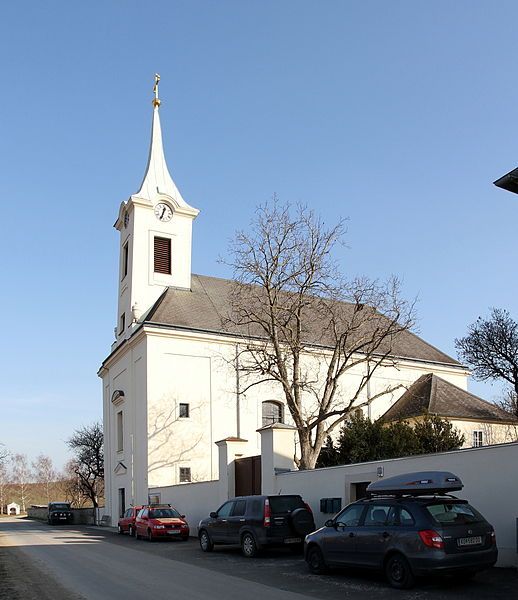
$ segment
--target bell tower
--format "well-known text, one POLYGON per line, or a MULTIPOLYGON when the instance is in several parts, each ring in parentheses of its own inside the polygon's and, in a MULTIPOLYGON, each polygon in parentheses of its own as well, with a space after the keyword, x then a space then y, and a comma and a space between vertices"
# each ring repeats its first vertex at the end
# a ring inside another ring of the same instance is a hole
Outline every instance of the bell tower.
POLYGON ((158 89, 160 77, 157 73, 155 77, 151 139, 148 162, 143 180, 138 192, 121 203, 117 220, 113 226, 120 232, 120 250, 118 308, 116 335, 116 344, 128 337, 135 323, 148 312, 165 288, 170 286, 191 289, 192 222, 200 212, 186 203, 175 184, 168 170, 163 149, 159 110, 161 102, 158 89))

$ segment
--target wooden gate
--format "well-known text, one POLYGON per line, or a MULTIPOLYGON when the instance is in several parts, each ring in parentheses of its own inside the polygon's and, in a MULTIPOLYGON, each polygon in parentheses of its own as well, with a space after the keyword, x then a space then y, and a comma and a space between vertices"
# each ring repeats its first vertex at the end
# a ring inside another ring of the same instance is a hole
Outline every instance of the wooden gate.
POLYGON ((237 459, 235 461, 235 496, 244 496, 248 495, 261 494, 261 455, 248 457, 237 459))

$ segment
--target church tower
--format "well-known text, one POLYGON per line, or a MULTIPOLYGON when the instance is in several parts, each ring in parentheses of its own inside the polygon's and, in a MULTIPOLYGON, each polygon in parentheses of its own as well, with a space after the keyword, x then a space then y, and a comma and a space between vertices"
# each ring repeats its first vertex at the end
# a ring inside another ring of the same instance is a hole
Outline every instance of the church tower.
POLYGON ((160 101, 158 91, 160 76, 155 75, 151 140, 147 168, 139 191, 121 204, 118 217, 114 226, 120 233, 120 259, 118 309, 116 333, 116 344, 129 336, 135 323, 149 311, 166 287, 171 286, 187 289, 191 288, 192 222, 200 212, 186 203, 172 179, 167 166, 164 154, 159 113, 160 101))

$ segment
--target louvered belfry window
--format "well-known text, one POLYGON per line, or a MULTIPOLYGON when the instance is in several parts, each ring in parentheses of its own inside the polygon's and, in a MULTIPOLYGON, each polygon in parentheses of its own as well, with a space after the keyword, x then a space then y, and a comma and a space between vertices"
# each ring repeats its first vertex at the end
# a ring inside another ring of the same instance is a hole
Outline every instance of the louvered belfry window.
POLYGON ((171 275, 171 240, 168 238, 154 237, 154 272, 171 275))

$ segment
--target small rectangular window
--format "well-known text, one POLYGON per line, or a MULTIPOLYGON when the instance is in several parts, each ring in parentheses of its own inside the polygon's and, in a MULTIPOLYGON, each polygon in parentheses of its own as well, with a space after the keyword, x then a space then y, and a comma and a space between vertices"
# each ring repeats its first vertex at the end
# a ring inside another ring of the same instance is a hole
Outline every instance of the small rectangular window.
POLYGON ((119 333, 122 334, 125 330, 125 313, 123 313, 120 318, 120 329, 119 333))
POLYGON ((154 272, 170 275, 171 273, 171 238, 154 237, 154 272))
POLYGON ((482 430, 476 430, 474 431, 473 432, 473 447, 481 447, 484 445, 483 432, 482 430))
POLYGON ((126 242, 123 247, 122 264, 122 279, 123 279, 127 276, 128 272, 128 255, 129 257, 128 244, 130 242, 126 242))
POLYGON ((119 518, 123 517, 125 510, 125 488, 120 488, 118 489, 119 503, 119 518))
POLYGON ((189 467, 181 467, 179 468, 179 472, 180 482, 182 483, 187 482, 191 482, 191 468, 189 467))
POLYGON ((189 409, 189 404, 187 403, 180 403, 179 406, 179 418, 189 418, 190 414, 189 409))
POLYGON ((124 412, 120 411, 117 414, 117 451, 119 452, 123 451, 123 413, 124 412))

